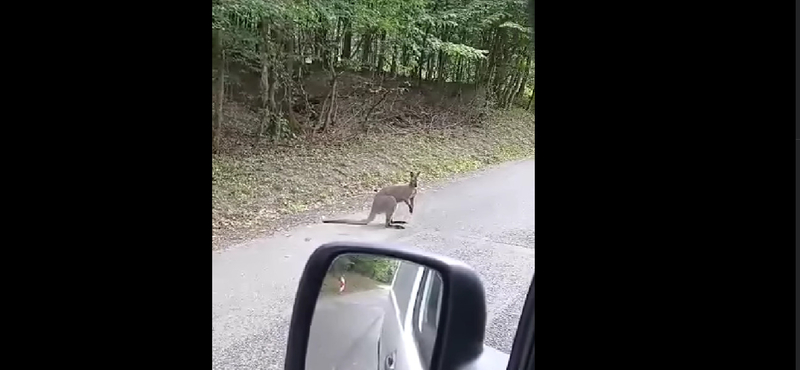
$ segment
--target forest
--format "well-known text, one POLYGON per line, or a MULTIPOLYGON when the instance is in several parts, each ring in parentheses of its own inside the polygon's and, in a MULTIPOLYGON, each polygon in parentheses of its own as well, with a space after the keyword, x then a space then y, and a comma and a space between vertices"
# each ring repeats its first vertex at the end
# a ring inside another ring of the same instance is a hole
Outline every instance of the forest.
POLYGON ((212 122, 213 152, 217 153, 225 122, 224 108, 229 101, 244 101, 257 118, 251 125, 251 135, 256 139, 268 138, 275 142, 301 135, 326 132, 330 127, 342 122, 341 116, 349 114, 340 104, 346 87, 339 86, 344 72, 354 72, 371 78, 366 89, 375 96, 362 109, 355 122, 358 130, 369 131, 372 112, 392 94, 401 94, 414 87, 437 86, 446 94, 461 97, 468 91, 470 105, 504 110, 515 104, 530 109, 534 94, 534 53, 533 30, 525 0, 288 0, 279 1, 251 0, 215 0, 212 4, 212 75, 213 107, 212 122), (309 78, 325 81, 316 97, 308 92, 306 86, 309 78), (387 80, 403 83, 387 84, 387 80))

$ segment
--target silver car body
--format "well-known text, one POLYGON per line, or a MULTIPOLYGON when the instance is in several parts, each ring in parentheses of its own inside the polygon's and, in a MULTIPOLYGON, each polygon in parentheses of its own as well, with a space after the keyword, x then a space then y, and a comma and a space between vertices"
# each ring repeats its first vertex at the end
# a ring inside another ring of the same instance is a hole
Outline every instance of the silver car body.
MULTIPOLYGON (((378 359, 378 370, 427 370, 434 344, 440 310, 442 283, 441 279, 436 271, 407 261, 401 261, 394 277, 389 295, 389 304, 384 317, 377 351, 378 359)), ((509 355, 490 347, 484 346, 484 351, 482 369, 505 369, 509 355)))

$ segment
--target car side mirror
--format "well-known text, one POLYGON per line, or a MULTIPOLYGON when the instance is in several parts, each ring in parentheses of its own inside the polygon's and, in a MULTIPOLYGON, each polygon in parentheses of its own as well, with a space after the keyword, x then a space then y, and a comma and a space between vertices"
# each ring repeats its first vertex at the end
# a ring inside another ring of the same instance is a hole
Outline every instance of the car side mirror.
POLYGON ((401 369, 424 369, 433 370, 456 369, 473 362, 482 354, 486 319, 486 308, 484 288, 476 272, 464 263, 454 259, 415 249, 377 244, 336 242, 322 245, 312 253, 305 267, 296 295, 288 338, 285 366, 286 370, 346 369, 388 370, 401 369))

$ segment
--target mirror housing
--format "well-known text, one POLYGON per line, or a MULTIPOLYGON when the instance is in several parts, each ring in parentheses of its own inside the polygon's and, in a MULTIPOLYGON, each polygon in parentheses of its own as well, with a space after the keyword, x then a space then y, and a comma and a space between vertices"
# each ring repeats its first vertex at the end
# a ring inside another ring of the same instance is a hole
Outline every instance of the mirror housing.
POLYGON ((442 304, 437 335, 430 366, 431 370, 454 369, 474 361, 482 354, 486 320, 486 305, 484 288, 476 272, 470 267, 461 261, 420 250, 404 247, 380 244, 352 242, 334 242, 322 245, 311 254, 301 277, 296 295, 290 326, 284 368, 288 370, 305 370, 308 345, 311 325, 321 286, 331 264, 339 255, 349 253, 391 257, 409 261, 438 271, 443 281, 442 304))

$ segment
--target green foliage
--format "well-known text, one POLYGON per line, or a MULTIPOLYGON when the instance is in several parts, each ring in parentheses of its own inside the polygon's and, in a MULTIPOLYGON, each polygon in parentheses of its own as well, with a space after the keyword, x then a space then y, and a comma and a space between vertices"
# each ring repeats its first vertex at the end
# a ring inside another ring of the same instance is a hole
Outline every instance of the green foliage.
POLYGON ((392 283, 391 282, 397 267, 397 261, 390 258, 365 255, 342 255, 335 259, 329 269, 329 274, 336 276, 349 272, 356 273, 361 275, 386 284, 392 283))
MULTIPOLYGON (((527 17, 527 0, 276 0, 214 0, 212 4, 212 30, 221 37, 227 68, 243 69, 250 74, 269 73, 268 86, 274 90, 288 87, 288 94, 281 90, 279 99, 294 99, 301 72, 333 68, 338 72, 345 70, 365 70, 385 74, 390 72, 409 79, 468 84, 487 88, 486 100, 499 108, 508 108, 510 102, 519 98, 533 65, 533 21, 527 17), (338 58, 349 48, 351 57, 338 58)), ((291 126, 276 118, 271 135, 276 139, 293 137, 305 129, 290 119, 291 126)), ((305 127, 307 132, 327 127, 329 121, 321 122, 322 112, 317 112, 315 127, 305 127)), ((279 107, 294 106, 295 101, 275 101, 279 107)), ((272 112, 278 116, 287 114, 286 108, 273 108, 272 112)), ((261 89, 261 101, 273 102, 261 89)), ((229 87, 236 79, 226 79, 229 87)))
MULTIPOLYGON (((235 59, 252 62, 257 61, 256 51, 261 43, 269 42, 259 34, 259 25, 265 20, 279 32, 280 39, 293 38, 300 42, 305 54, 318 54, 320 50, 341 50, 343 27, 347 23, 356 43, 365 40, 378 44, 377 35, 384 35, 384 47, 379 50, 375 44, 369 50, 381 54, 386 62, 396 57, 395 50, 405 47, 409 56, 396 66, 399 72, 418 67, 420 57, 437 58, 439 52, 449 58, 458 57, 473 63, 492 58, 489 54, 511 52, 516 58, 527 55, 527 45, 533 30, 528 25, 526 0, 467 0, 453 3, 437 0, 284 0, 278 2, 263 0, 220 0, 212 4, 212 28, 225 31, 225 47, 235 59), (501 39, 509 46, 492 47, 486 40, 502 41, 490 36, 505 30, 518 33, 521 37, 501 39)), ((279 58, 311 58, 316 61, 321 55, 283 55, 279 58)), ((434 68, 450 68, 445 72, 454 73, 457 67, 451 63, 440 63, 434 68)), ((376 54, 373 64, 379 59, 376 54)))
POLYGON ((265 17, 274 18, 279 16, 282 10, 278 5, 260 0, 223 0, 216 3, 212 4, 212 28, 235 32, 236 29, 255 29, 265 17))
POLYGON ((488 50, 477 49, 470 46, 458 43, 444 42, 433 36, 430 40, 432 50, 436 51, 441 50, 449 56, 459 56, 471 60, 486 59, 489 52, 488 50))
POLYGON ((507 21, 502 24, 498 26, 501 28, 508 28, 516 30, 521 32, 523 36, 527 36, 531 33, 531 29, 529 27, 525 27, 517 23, 509 21, 507 21))

